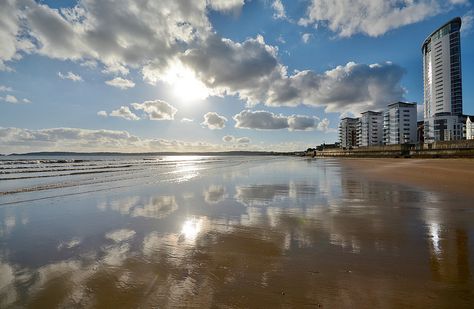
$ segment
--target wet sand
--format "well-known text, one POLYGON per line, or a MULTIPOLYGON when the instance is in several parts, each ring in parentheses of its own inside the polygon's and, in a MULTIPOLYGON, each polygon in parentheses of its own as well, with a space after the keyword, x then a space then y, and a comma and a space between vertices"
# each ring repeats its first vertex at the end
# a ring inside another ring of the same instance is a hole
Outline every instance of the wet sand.
POLYGON ((344 166, 350 167, 356 173, 375 180, 410 185, 433 190, 447 194, 460 194, 468 198, 474 197, 474 159, 392 159, 388 158, 380 159, 342 159, 341 162, 344 166))
MULTIPOLYGON (((35 193, 27 192, 29 201, 0 206, 0 308, 55 308, 301 308, 472 308, 474 303, 474 214, 471 201, 440 185, 410 180, 414 166, 428 166, 437 162, 403 160, 390 162, 366 160, 271 158, 235 158, 203 163, 198 159, 174 166, 172 177, 153 177, 158 170, 151 170, 143 182, 134 176, 129 184, 121 178, 120 187, 99 191, 62 196, 62 189, 38 190, 40 199, 34 201, 35 193), (385 176, 390 169, 398 171, 392 180, 385 176), (404 163, 406 172, 401 172, 404 163)), ((464 174, 462 161, 457 161, 455 169, 464 174)), ((465 180, 472 185, 472 178, 465 180)))

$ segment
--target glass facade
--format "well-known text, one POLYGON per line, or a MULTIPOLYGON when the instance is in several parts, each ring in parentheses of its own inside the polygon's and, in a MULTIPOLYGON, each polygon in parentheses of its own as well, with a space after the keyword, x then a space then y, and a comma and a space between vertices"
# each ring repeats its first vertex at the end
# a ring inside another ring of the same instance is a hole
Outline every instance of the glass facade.
POLYGON ((425 125, 425 139, 427 142, 439 140, 448 140, 457 139, 459 135, 457 126, 447 126, 445 116, 453 116, 462 117, 463 108, 462 99, 462 86, 461 57, 460 38, 461 18, 457 17, 444 25, 431 34, 424 42, 422 48, 423 59, 424 97, 424 111, 425 125))

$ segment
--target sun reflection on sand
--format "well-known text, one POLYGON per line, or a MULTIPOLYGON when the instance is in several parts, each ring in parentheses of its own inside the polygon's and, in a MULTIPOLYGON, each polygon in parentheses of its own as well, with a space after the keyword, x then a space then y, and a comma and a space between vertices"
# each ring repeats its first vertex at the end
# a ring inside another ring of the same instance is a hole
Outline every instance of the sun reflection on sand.
POLYGON ((193 218, 186 220, 183 225, 181 231, 181 235, 184 236, 185 240, 188 241, 193 241, 196 239, 200 232, 202 227, 202 220, 200 219, 193 218))

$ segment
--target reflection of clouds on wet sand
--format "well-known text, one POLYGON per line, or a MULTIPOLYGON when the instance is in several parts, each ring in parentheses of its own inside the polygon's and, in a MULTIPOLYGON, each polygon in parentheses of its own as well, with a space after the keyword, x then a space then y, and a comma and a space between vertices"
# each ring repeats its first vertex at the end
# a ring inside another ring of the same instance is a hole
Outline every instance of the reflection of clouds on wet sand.
MULTIPOLYGON (((206 186, 211 183, 221 183, 214 177, 192 185, 173 188, 185 207, 179 208, 173 195, 133 197, 111 200, 98 206, 102 211, 98 214, 117 218, 98 234, 76 236, 70 233, 60 245, 54 260, 43 258, 39 266, 27 267, 16 261, 13 254, 0 252, 0 307, 136 307, 245 307, 274 308, 286 303, 290 307, 300 307, 320 304, 324 307, 391 307, 394 298, 403 295, 400 306, 431 307, 441 300, 448 304, 454 297, 462 307, 473 299, 466 291, 472 285, 471 272, 472 259, 469 253, 472 228, 465 227, 473 217, 470 212, 455 212, 439 207, 442 202, 436 194, 366 181, 353 174, 340 178, 339 168, 320 160, 308 164, 325 167, 317 174, 302 167, 303 178, 275 178, 276 185, 265 174, 234 183, 206 186), (196 207, 203 199, 209 203, 220 203, 218 207, 196 207), (138 220, 129 217, 166 218, 162 221, 138 220), (449 285, 449 292, 437 293, 449 285)), ((18 217, 8 235, 14 235, 21 225, 18 217)), ((0 222, 5 230, 6 222, 4 216, 0 222)), ((255 171, 248 169, 250 177, 255 171)))
POLYGON ((137 197, 130 197, 118 200, 114 200, 108 203, 100 203, 98 206, 99 209, 104 210, 108 209, 116 211, 123 215, 128 215, 132 217, 140 217, 161 219, 166 217, 178 209, 178 205, 174 196, 158 196, 147 198, 135 196, 137 197))
POLYGON ((134 237, 136 233, 135 231, 128 229, 120 229, 110 232, 106 233, 105 237, 112 240, 117 243, 120 242, 128 240, 134 237))
POLYGON ((13 212, 10 212, 6 211, 8 212, 4 214, 3 218, 0 218, 0 237, 5 237, 9 234, 19 225, 24 225, 28 224, 29 220, 27 216, 26 218, 24 215, 25 214, 17 215, 13 212))
POLYGON ((0 307, 4 308, 16 301, 17 297, 17 293, 14 286, 15 280, 15 271, 13 267, 8 264, 0 262, 0 307))
POLYGON ((218 203, 224 200, 227 195, 224 186, 220 185, 211 185, 203 193, 204 198, 207 203, 214 204, 218 203))
POLYGON ((58 250, 65 249, 71 249, 76 247, 81 243, 81 239, 76 237, 74 238, 73 238, 68 241, 63 241, 57 246, 58 250))
POLYGON ((234 197, 236 200, 246 206, 263 206, 289 199, 293 201, 301 199, 305 199, 313 197, 316 192, 316 188, 312 185, 304 183, 297 183, 291 182, 288 184, 267 184, 261 185, 239 186, 235 186, 236 193, 234 197))

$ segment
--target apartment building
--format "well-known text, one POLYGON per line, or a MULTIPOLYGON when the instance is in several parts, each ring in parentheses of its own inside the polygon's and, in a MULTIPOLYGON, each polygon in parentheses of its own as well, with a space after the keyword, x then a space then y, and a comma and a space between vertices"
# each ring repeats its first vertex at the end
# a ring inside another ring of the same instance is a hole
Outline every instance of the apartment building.
POLYGON ((383 143, 387 145, 409 143, 417 143, 417 108, 416 103, 395 102, 397 103, 390 104, 384 113, 383 126, 383 143))

